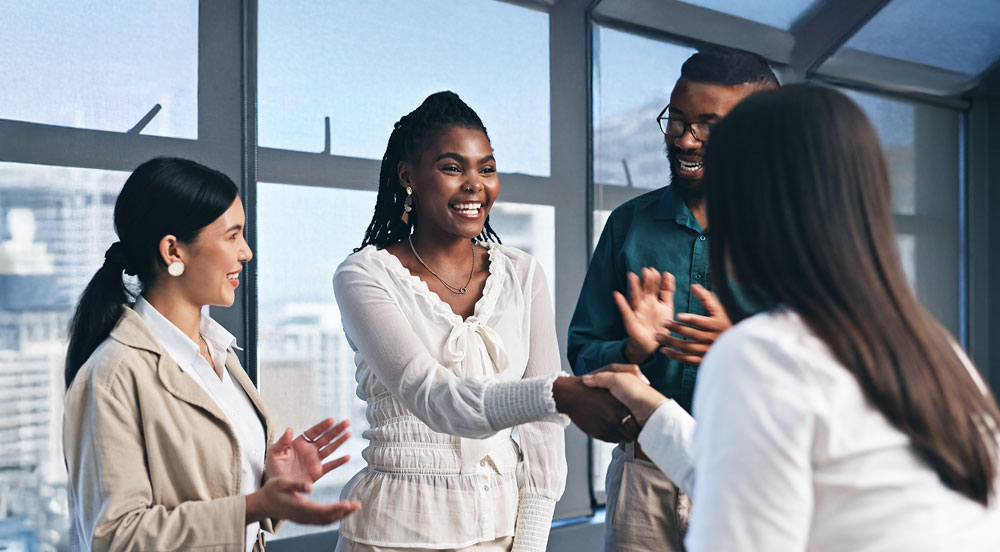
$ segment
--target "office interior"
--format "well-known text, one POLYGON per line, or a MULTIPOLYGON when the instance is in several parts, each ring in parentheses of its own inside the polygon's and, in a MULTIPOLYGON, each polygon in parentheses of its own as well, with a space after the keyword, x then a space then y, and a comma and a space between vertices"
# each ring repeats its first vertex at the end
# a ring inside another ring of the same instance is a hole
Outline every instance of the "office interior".
MULTIPOLYGON (((863 108, 878 129, 890 165, 897 241, 910 283, 921 301, 965 348, 995 391, 1000 385, 1000 219, 1000 121, 1000 5, 994 0, 786 0, 782 2, 726 0, 188 0, 3 2, 0 8, 0 165, 0 550, 68 551, 66 477, 60 444, 66 329, 75 301, 115 238, 111 218, 115 198, 129 172, 146 159, 164 155, 190 158, 223 171, 237 183, 247 212, 247 238, 255 253, 232 307, 210 311, 238 340, 242 362, 280 424, 300 431, 320 417, 350 418, 356 435, 345 448, 353 461, 328 475, 314 493, 318 500, 336 500, 348 479, 363 466, 365 406, 354 394, 354 359, 342 331, 330 280, 336 266, 360 243, 374 203, 379 165, 392 124, 432 92, 452 89, 480 113, 493 141, 502 187, 491 221, 504 242, 536 255, 549 278, 561 348, 594 245, 612 208, 670 181, 656 116, 666 103, 683 61, 699 48, 721 45, 749 50, 767 58, 783 83, 811 82, 843 90, 863 108)), ((604 478, 611 445, 591 440, 571 425, 565 433, 569 471, 565 494, 557 506, 549 550, 602 550, 604 478)), ((288 525, 269 539, 268 550, 332 550, 337 528, 288 525)))

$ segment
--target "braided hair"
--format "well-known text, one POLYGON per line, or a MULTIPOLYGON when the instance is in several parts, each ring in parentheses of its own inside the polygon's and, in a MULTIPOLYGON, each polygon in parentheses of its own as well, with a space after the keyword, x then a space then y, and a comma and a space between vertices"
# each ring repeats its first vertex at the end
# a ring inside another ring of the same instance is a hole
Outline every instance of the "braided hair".
MULTIPOLYGON (((444 91, 430 95, 413 111, 396 122, 381 163, 379 179, 379 188, 373 217, 365 233, 361 246, 353 250, 356 252, 370 244, 381 249, 402 241, 411 234, 411 226, 417 223, 416 210, 410 211, 409 224, 402 221, 400 217, 407 194, 399 182, 398 167, 400 161, 415 162, 435 136, 450 127, 462 127, 480 130, 489 139, 486 129, 478 115, 452 91, 444 91)), ((487 215, 483 231, 474 241, 501 241, 491 226, 487 215)))

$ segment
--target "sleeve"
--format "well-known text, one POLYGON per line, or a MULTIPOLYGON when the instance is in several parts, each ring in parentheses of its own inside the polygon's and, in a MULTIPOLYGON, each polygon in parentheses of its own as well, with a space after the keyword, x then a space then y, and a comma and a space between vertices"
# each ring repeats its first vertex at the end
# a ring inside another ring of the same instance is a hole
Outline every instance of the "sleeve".
POLYGON ((151 483, 146 469, 144 440, 141 433, 138 409, 133 396, 124 385, 105 387, 89 381, 81 381, 67 399, 64 442, 75 536, 88 544, 81 547, 95 551, 184 550, 207 548, 236 552, 244 550, 246 536, 245 497, 241 494, 210 500, 185 502, 173 509, 153 503, 151 483))
MULTIPOLYGON (((619 234, 623 233, 620 211, 616 210, 608 220, 592 256, 569 328, 567 354, 570 365, 575 374, 580 375, 592 372, 612 363, 627 363, 622 350, 628 337, 619 312, 612 295, 612 291, 626 292, 626 267, 619 261, 621 244, 619 234)), ((653 364, 659 353, 655 353, 643 367, 653 364)))
POLYGON ((695 419, 673 399, 667 399, 659 404, 647 420, 638 437, 638 441, 643 451, 685 494, 692 495, 695 484, 695 469, 693 449, 693 436, 695 429, 695 419))
MULTIPOLYGON (((565 489, 567 466, 565 452, 565 432, 563 424, 550 421, 540 421, 520 425, 518 429, 523 457, 517 471, 519 498, 513 547, 513 552, 546 550, 555 505, 565 489)), ((531 283, 529 352, 524 378, 553 377, 560 372, 561 361, 549 293, 545 276, 536 261, 532 259, 533 272, 530 276, 531 283)))
POLYGON ((353 347, 365 359, 382 384, 419 419, 435 431, 470 438, 485 438, 506 427, 542 419, 559 419, 551 391, 554 375, 503 383, 484 378, 458 377, 436 359, 414 333, 410 322, 396 304, 386 288, 357 264, 344 264, 334 276, 334 289, 346 334, 353 347))
POLYGON ((705 358, 695 396, 695 418, 697 422, 693 448, 698 480, 692 495, 692 514, 685 547, 692 552, 724 550, 805 550, 812 516, 813 490, 811 464, 814 430, 819 419, 816 413, 823 401, 800 354, 776 344, 773 337, 753 336, 736 331, 721 338, 705 358))

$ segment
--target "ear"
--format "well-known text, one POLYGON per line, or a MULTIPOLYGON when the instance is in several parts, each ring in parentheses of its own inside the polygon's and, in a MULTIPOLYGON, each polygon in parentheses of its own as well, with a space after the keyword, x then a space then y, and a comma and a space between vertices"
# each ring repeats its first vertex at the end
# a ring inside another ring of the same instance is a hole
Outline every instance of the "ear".
POLYGON ((158 248, 160 259, 166 267, 175 261, 179 261, 183 262, 181 251, 181 245, 176 236, 167 234, 161 239, 158 248))
POLYGON ((413 167, 405 161, 400 160, 397 166, 397 175, 400 185, 404 188, 409 187, 413 187, 412 174, 413 167))

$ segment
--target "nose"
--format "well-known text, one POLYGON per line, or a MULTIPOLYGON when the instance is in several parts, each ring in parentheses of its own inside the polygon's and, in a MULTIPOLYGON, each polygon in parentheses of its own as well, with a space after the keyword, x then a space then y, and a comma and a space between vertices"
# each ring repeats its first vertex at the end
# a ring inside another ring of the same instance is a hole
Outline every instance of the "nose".
POLYGON ((699 149, 703 146, 703 142, 695 138, 690 126, 686 126, 682 135, 674 139, 675 146, 684 150, 695 150, 699 149))
POLYGON ((471 171, 468 177, 463 185, 463 189, 468 191, 477 192, 484 188, 483 176, 476 171, 471 171))
POLYGON ((252 251, 247 242, 243 239, 243 247, 240 249, 238 258, 239 262, 244 263, 248 262, 252 259, 253 255, 252 251))

